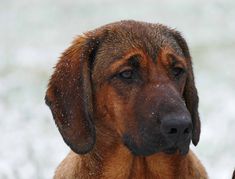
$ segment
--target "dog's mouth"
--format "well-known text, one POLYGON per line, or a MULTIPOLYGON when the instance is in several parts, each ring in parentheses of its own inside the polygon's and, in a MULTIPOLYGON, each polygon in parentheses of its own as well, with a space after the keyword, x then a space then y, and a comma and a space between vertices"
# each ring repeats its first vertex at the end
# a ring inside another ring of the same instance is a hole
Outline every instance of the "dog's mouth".
POLYGON ((167 154, 172 154, 176 153, 178 149, 176 148, 178 147, 173 147, 169 148, 163 151, 167 154))
POLYGON ((168 148, 162 151, 165 153, 170 155, 173 154, 174 154, 178 152, 180 153, 178 154, 185 155, 187 154, 189 150, 189 146, 187 147, 188 146, 180 147, 173 146, 173 147, 168 148))
POLYGON ((157 141, 156 138, 157 137, 151 138, 154 140, 141 140, 145 142, 141 143, 137 143, 132 135, 124 135, 123 138, 124 145, 135 155, 147 156, 152 155, 156 153, 163 152, 167 154, 172 155, 177 153, 181 155, 186 155, 189 151, 190 140, 189 140, 182 142, 173 142, 168 140, 164 140, 164 138, 159 137, 157 141))

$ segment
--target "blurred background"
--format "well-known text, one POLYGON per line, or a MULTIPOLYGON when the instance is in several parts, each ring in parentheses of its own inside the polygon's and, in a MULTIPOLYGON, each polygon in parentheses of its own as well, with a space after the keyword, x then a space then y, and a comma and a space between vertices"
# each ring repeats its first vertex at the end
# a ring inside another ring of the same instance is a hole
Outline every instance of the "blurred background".
POLYGON ((44 103, 44 95, 49 78, 60 55, 77 35, 110 22, 126 19, 132 19, 156 23, 162 23, 181 31, 188 43, 193 58, 196 81, 200 99, 200 113, 202 124, 202 131, 200 143, 197 147, 191 146, 207 169, 210 179, 230 179, 235 165, 235 64, 235 0, 196 1, 190 0, 179 1, 161 0, 147 0, 143 1, 133 0, 120 0, 116 1, 104 0, 79 0, 75 1, 69 0, 1 0, 0 11, 0 135, 0 179, 41 179, 52 178, 55 168, 68 152, 69 148, 64 143, 55 125, 48 107, 44 103))

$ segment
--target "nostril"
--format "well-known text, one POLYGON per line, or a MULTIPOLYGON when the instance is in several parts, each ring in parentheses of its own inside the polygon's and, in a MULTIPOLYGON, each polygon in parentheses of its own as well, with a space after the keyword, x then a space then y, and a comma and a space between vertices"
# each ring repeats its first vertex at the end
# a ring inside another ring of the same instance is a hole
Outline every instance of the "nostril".
POLYGON ((169 132, 167 133, 170 134, 176 134, 177 133, 177 129, 175 128, 171 128, 169 132))
POLYGON ((187 119, 180 117, 182 118, 167 118, 162 121, 161 126, 161 130, 162 134, 163 134, 168 138, 172 140, 179 140, 191 137, 192 129, 192 125, 190 120, 189 119, 185 120, 187 119))
POLYGON ((186 128, 183 132, 183 134, 189 134, 189 128, 186 128))

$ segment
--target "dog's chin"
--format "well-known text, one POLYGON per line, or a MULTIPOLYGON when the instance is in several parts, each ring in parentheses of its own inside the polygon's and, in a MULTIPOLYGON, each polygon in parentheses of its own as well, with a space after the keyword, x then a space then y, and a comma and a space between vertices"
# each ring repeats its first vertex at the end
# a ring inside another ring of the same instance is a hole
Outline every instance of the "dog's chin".
POLYGON ((138 156, 145 156, 145 157, 153 155, 159 153, 163 152, 164 153, 168 155, 172 155, 176 154, 185 155, 189 152, 189 148, 187 149, 188 148, 184 149, 186 148, 181 149, 174 147, 160 150, 158 149, 153 150, 155 149, 141 148, 130 148, 128 147, 129 151, 130 150, 133 155, 138 156))
POLYGON ((189 147, 180 148, 174 147, 170 147, 172 148, 168 148, 162 151, 166 154, 172 155, 178 153, 181 155, 186 155, 189 151, 189 147))
POLYGON ((144 148, 146 147, 141 148, 137 148, 129 147, 127 146, 129 150, 130 150, 133 155, 138 156, 142 156, 146 157, 152 155, 156 153, 161 152, 160 150, 151 148, 144 148))
POLYGON ((138 156, 147 156, 154 155, 154 154, 162 152, 168 155, 172 155, 176 154, 185 155, 189 152, 189 145, 183 146, 177 147, 179 146, 165 147, 162 146, 162 147, 155 145, 157 146, 138 146, 138 147, 132 143, 131 145, 126 143, 126 147, 130 150, 133 155, 138 156))
POLYGON ((173 148, 169 148, 162 151, 165 153, 170 155, 173 154, 174 154, 179 150, 175 147, 171 147, 173 148))
POLYGON ((176 154, 185 155, 189 152, 189 147, 184 148, 170 147, 172 148, 163 149, 159 150, 161 149, 144 148, 130 148, 128 147, 130 151, 131 151, 133 155, 140 156, 147 156, 154 155, 154 154, 162 152, 168 155, 172 155, 176 154))

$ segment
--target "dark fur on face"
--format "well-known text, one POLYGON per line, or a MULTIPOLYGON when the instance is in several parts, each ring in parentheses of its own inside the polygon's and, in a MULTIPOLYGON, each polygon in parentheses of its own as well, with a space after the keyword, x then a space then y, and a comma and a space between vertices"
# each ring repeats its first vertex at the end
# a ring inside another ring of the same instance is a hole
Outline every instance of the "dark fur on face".
POLYGON ((182 36, 176 31, 160 24, 155 24, 133 21, 122 21, 116 23, 110 24, 89 32, 75 40, 72 45, 65 51, 57 65, 54 73, 49 83, 46 97, 46 101, 52 111, 53 116, 61 134, 64 140, 71 148, 76 153, 83 154, 91 151, 102 133, 111 134, 115 134, 113 140, 121 141, 136 155, 142 155, 146 156, 154 153, 163 151, 167 153, 175 153, 178 149, 182 155, 188 153, 190 141, 197 145, 200 134, 200 122, 198 114, 198 102, 197 91, 195 87, 190 54, 186 43, 182 36))

